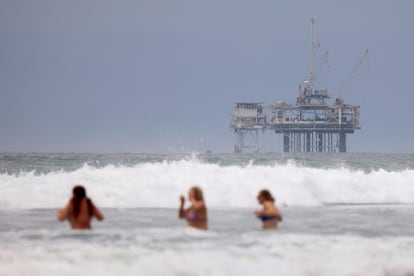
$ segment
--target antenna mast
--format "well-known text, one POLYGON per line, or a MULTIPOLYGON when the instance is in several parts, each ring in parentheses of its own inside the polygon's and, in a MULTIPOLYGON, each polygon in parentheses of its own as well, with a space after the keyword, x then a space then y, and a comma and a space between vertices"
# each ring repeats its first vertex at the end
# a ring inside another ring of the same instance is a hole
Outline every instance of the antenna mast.
POLYGON ((315 67, 316 53, 317 47, 318 49, 320 45, 319 44, 316 40, 315 35, 315 28, 316 18, 312 17, 310 21, 311 21, 311 63, 310 67, 309 78, 310 85, 313 89, 313 87, 315 83, 315 67))

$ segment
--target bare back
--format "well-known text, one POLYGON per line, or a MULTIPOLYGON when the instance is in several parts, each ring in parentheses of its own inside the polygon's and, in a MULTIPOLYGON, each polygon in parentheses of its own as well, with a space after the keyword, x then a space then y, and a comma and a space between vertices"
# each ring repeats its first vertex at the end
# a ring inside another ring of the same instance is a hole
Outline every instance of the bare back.
POLYGON ((72 229, 91 229, 91 221, 94 216, 99 220, 103 220, 103 215, 95 206, 90 200, 86 199, 82 199, 80 203, 79 209, 79 213, 76 217, 74 213, 74 208, 72 202, 69 202, 66 207, 58 212, 58 220, 62 221, 66 219, 70 222, 72 229), (90 214, 90 210, 92 211, 90 214))

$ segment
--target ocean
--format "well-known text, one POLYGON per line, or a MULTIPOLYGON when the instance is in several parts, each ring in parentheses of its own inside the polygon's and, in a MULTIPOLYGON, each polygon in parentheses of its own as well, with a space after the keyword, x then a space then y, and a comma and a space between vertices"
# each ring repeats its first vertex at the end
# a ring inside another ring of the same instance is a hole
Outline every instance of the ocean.
POLYGON ((253 275, 414 275, 414 154, 381 154, 357 153, 335 154, 318 153, 300 154, 272 153, 248 154, 139 154, 127 153, 117 154, 41 153, 0 153, 0 275, 253 275), (89 196, 105 215, 104 222, 93 221, 92 231, 72 231, 67 222, 56 221, 56 211, 67 203, 71 195, 71 189, 76 183, 85 186, 89 196), (203 189, 208 209, 209 231, 201 231, 189 228, 177 216, 180 194, 186 195, 189 188, 197 184, 203 189), (254 217, 253 210, 260 208, 255 197, 263 187, 271 191, 284 218, 277 231, 263 231, 259 220, 254 217))

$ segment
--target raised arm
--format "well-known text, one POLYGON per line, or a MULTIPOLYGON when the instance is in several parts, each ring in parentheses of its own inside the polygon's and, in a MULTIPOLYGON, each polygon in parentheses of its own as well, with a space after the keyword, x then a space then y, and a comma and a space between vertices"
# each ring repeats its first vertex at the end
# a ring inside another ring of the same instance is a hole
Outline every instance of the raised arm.
POLYGON ((69 202, 64 209, 58 210, 57 213, 57 218, 59 221, 63 221, 68 218, 70 207, 70 202, 69 202))
POLYGON ((104 217, 100 210, 92 203, 93 207, 93 216, 95 216, 97 220, 101 221, 105 218, 104 217))
POLYGON ((186 210, 184 208, 185 199, 184 196, 180 196, 180 205, 178 213, 178 217, 181 218, 185 218, 186 214, 186 210))

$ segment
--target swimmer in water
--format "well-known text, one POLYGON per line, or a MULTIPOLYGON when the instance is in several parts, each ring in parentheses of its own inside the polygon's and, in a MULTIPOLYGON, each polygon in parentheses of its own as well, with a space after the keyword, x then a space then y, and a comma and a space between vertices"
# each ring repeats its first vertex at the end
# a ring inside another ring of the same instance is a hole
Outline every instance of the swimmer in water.
POLYGON ((275 229, 278 227, 278 223, 282 221, 282 216, 278 209, 276 208, 274 203, 275 201, 271 194, 268 190, 264 190, 260 191, 257 197, 258 201, 262 206, 263 204, 263 209, 255 211, 255 215, 260 219, 262 220, 263 224, 263 229, 275 229))
POLYGON ((185 200, 184 196, 180 196, 180 206, 178 216, 182 219, 186 219, 189 226, 199 229, 204 230, 208 230, 207 217, 207 210, 204 202, 202 190, 198 187, 192 187, 189 191, 188 196, 191 203, 191 207, 184 209, 185 200))
POLYGON ((91 229, 91 221, 93 217, 94 217, 100 221, 102 221, 104 218, 102 214, 99 210, 93 203, 86 195, 86 191, 84 187, 80 186, 75 186, 73 189, 73 194, 72 198, 68 203, 65 208, 58 211, 57 214, 57 218, 59 221, 63 221, 66 219, 70 222, 72 229, 91 229))

